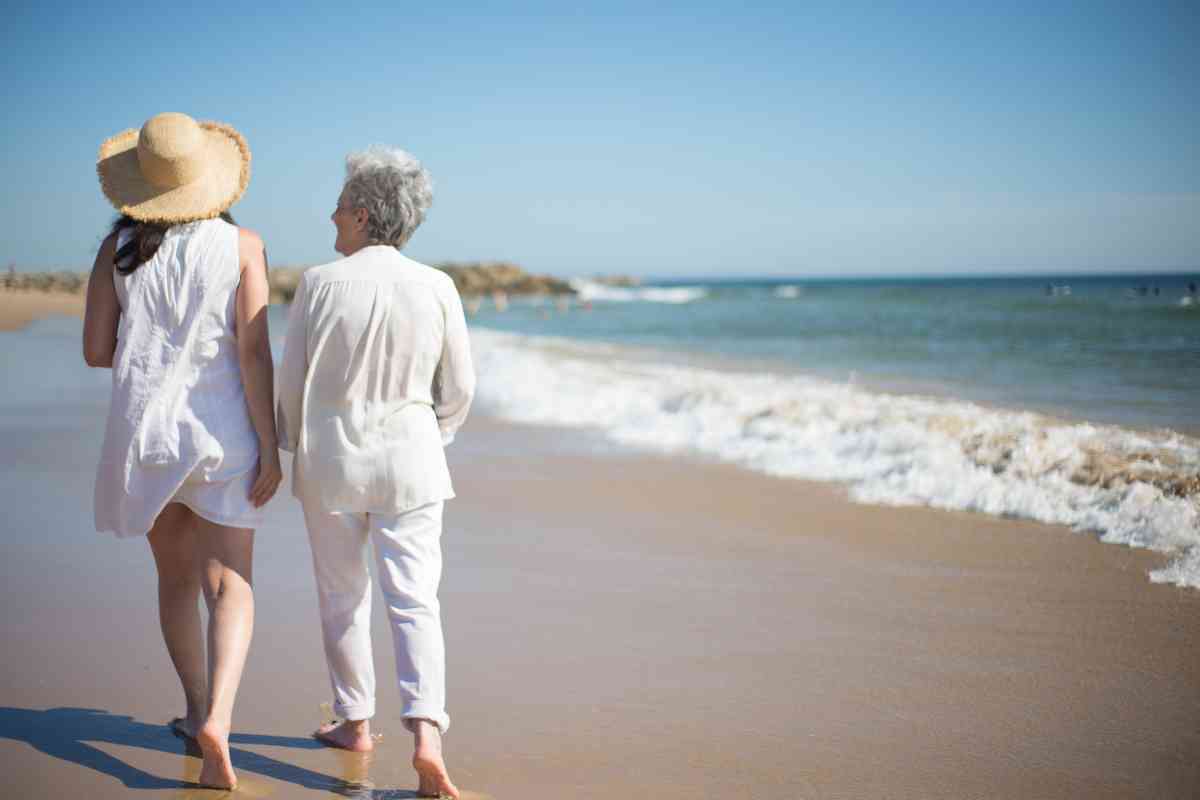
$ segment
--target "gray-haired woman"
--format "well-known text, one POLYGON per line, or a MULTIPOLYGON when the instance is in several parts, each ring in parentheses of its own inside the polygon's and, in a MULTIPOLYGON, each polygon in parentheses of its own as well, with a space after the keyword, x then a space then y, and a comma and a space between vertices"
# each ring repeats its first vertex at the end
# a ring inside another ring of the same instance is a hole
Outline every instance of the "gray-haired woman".
POLYGON ((412 156, 401 150, 378 147, 347 157, 347 176, 332 219, 337 231, 335 249, 346 258, 306 271, 294 297, 281 367, 278 424, 282 447, 295 453, 293 491, 303 506, 313 554, 325 648, 337 714, 345 721, 324 726, 314 735, 328 745, 354 750, 372 749, 369 720, 375 714, 375 688, 370 639, 371 582, 365 546, 372 541, 392 631, 404 723, 413 733, 420 795, 459 797, 443 763, 440 734, 450 725, 445 710, 444 648, 437 591, 441 570, 440 536, 444 501, 454 496, 443 450, 465 419, 473 396, 475 381, 462 303, 449 276, 399 253, 422 220, 432 198, 429 175, 412 156))

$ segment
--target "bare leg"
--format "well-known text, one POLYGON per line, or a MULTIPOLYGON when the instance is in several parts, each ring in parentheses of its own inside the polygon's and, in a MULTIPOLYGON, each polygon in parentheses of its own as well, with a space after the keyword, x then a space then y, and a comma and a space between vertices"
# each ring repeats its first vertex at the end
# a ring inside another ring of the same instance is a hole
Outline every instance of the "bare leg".
POLYGON ((202 588, 209 611, 208 644, 208 714, 197 734, 197 741, 205 757, 199 780, 202 785, 220 788, 234 788, 237 779, 231 764, 228 744, 233 706, 252 636, 254 608, 251 570, 253 546, 253 530, 220 526, 197 517, 196 545, 200 558, 202 588))
POLYGON ((418 795, 422 797, 440 797, 447 796, 456 799, 460 797, 459 792, 448 776, 442 753, 440 730, 430 720, 410 718, 405 721, 414 734, 414 753, 412 763, 419 777, 418 795))
POLYGON ((158 576, 158 597, 160 624, 165 643, 182 685, 186 707, 185 716, 172 722, 172 727, 183 735, 194 738, 207 713, 207 683, 204 646, 199 609, 200 577, 195 554, 195 516, 187 507, 173 502, 160 513, 148 537, 155 560, 158 576))

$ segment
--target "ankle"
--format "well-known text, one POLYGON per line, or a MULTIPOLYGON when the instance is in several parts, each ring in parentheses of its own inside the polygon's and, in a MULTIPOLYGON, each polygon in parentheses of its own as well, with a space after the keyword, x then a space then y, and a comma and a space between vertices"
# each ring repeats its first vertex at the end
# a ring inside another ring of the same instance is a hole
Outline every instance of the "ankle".
POLYGON ((231 725, 230 721, 211 715, 202 718, 202 729, 225 736, 227 736, 231 729, 231 725))
POLYGON ((344 720, 343 725, 347 732, 357 735, 369 735, 370 725, 370 718, 358 720, 344 720))
POLYGON ((404 725, 413 733, 415 743, 418 747, 424 744, 435 744, 440 743, 440 731, 437 725, 428 719, 420 718, 404 718, 404 725))

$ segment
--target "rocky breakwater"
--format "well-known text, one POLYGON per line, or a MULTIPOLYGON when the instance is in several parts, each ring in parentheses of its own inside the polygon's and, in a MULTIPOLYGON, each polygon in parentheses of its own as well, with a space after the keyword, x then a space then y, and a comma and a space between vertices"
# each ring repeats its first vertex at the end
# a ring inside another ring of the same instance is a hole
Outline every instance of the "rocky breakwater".
MULTIPOLYGON (((466 299, 491 296, 498 292, 509 296, 528 295, 575 295, 575 291, 567 282, 557 278, 527 273, 517 265, 505 262, 447 262, 433 265, 451 276, 460 294, 466 299)), ((291 300, 305 268, 281 267, 270 270, 271 302, 285 303, 291 300)))
MULTIPOLYGON (((573 295, 577 292, 567 282, 557 278, 527 273, 517 265, 505 262, 482 262, 466 263, 451 262, 434 265, 450 275, 463 298, 477 298, 501 293, 512 296, 525 295, 573 295)), ((9 290, 81 295, 85 292, 88 278, 87 273, 67 271, 41 272, 18 272, 10 268, 0 281, 0 287, 9 290)), ((270 297, 272 303, 290 303, 306 267, 283 267, 271 268, 269 273, 270 297)))
POLYGON ((498 291, 511 295, 573 295, 577 292, 566 281, 553 277, 527 273, 517 265, 505 262, 487 262, 463 263, 447 262, 435 266, 450 275, 462 296, 469 297, 488 295, 498 291))
POLYGON ((60 294, 83 294, 86 289, 88 275, 84 273, 67 271, 29 272, 17 272, 11 266, 0 283, 4 289, 16 291, 35 291, 60 294))

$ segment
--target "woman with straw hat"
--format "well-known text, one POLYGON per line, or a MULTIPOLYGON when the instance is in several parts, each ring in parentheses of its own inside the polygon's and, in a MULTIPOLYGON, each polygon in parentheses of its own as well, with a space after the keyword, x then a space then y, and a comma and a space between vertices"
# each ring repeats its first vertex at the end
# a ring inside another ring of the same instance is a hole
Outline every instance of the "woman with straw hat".
POLYGON ((266 314, 268 291, 264 244, 254 232, 236 227, 226 211, 244 194, 250 175, 250 153, 243 136, 227 125, 197 122, 184 114, 164 113, 151 118, 140 129, 121 132, 101 144, 97 168, 103 193, 121 214, 100 248, 89 279, 83 336, 84 358, 90 366, 112 368, 112 397, 95 489, 95 527, 125 537, 148 535, 158 574, 159 613, 163 635, 186 696, 186 715, 172 722, 174 732, 197 741, 204 755, 200 783, 230 789, 237 783, 227 748, 233 705, 254 626, 251 575, 253 532, 281 479, 273 411, 273 369, 266 314), (209 610, 207 661, 197 599, 202 590, 209 610))

